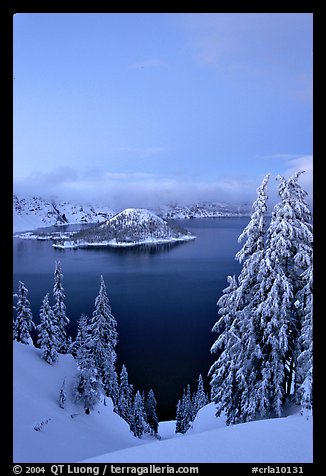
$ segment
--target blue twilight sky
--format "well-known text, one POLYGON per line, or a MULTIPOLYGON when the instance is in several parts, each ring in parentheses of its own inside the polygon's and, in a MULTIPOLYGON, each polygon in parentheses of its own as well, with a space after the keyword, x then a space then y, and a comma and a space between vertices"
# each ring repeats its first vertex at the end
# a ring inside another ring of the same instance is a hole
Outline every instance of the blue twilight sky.
POLYGON ((171 14, 153 13, 110 13, 106 14, 16 14, 14 21, 14 192, 88 200, 103 199, 112 206, 146 206, 175 201, 189 203, 195 200, 251 200, 255 195, 255 190, 267 172, 286 175, 304 167, 308 172, 301 181, 309 192, 312 187, 312 13, 171 14))

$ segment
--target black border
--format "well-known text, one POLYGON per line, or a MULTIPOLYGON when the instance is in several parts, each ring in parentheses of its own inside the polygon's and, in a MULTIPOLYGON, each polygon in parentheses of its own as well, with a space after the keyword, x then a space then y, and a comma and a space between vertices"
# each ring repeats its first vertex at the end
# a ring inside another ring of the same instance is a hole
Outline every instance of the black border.
MULTIPOLYGON (((89 1, 89 8, 85 9, 85 5, 67 1, 0 1, 0 28, 1 70, 0 78, 1 90, 1 123, 0 132, 2 184, 0 188, 1 198, 1 237, 2 243, 1 264, 2 286, 1 303, 5 302, 2 312, 2 326, 6 335, 1 337, 1 361, 6 372, 6 381, 2 383, 2 396, 4 400, 1 406, 2 414, 6 419, 5 429, 2 425, 3 440, 8 447, 2 452, 1 463, 12 475, 12 422, 13 406, 12 373, 12 358, 12 320, 6 315, 11 315, 12 311, 12 212, 13 178, 12 162, 13 158, 13 41, 13 14, 18 13, 203 13, 231 13, 231 5, 212 5, 210 1, 187 5, 188 11, 175 2, 156 3, 154 12, 153 4, 144 6, 137 3, 137 8, 124 4, 123 7, 97 0, 89 1), (8 275, 10 280, 8 285, 8 275)), ((314 474, 321 469, 323 436, 321 420, 322 410, 321 398, 322 394, 321 381, 321 344, 323 312, 320 312, 321 306, 322 281, 319 277, 320 271, 322 236, 321 228, 323 208, 323 203, 318 202, 318 181, 323 173, 317 169, 322 167, 323 159, 320 150, 319 118, 321 114, 320 98, 322 77, 321 68, 322 63, 321 52, 322 31, 323 27, 321 8, 321 2, 304 1, 288 2, 275 1, 270 4, 249 5, 245 2, 248 11, 243 12, 244 2, 239 5, 232 4, 233 12, 246 13, 313 13, 314 27, 314 190, 314 225, 315 230, 314 261, 315 265, 314 276, 315 280, 314 331, 314 464, 282 464, 278 466, 302 466, 304 470, 303 474, 314 474)), ((221 470, 221 473, 237 470, 237 474, 251 474, 251 468, 256 464, 238 463, 195 463, 188 466, 199 466, 199 475, 203 471, 221 470)), ((276 467, 277 464, 258 464, 259 467, 276 467)), ((46 469, 46 474, 50 474, 50 464, 42 464, 46 469)), ((134 466, 149 466, 145 463, 134 466)))

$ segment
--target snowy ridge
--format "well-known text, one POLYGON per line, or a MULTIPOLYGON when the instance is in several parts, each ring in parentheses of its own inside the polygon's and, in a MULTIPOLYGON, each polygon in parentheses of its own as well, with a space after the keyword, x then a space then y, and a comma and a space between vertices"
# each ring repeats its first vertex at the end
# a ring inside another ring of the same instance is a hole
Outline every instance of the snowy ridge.
POLYGON ((75 202, 55 200, 48 200, 38 196, 28 197, 19 197, 14 194, 13 201, 13 232, 33 230, 37 228, 55 225, 102 222, 104 220, 113 216, 114 212, 106 206, 87 204, 80 204, 75 202))
POLYGON ((228 203, 218 202, 201 202, 185 206, 179 205, 172 205, 161 207, 157 210, 158 215, 159 215, 166 219, 180 219, 203 218, 211 218, 227 216, 245 216, 250 215, 251 209, 251 204, 245 202, 233 205, 228 203))
POLYGON ((32 346, 14 342, 14 434, 14 462, 34 463, 49 462, 53 463, 96 462, 134 463, 141 462, 195 463, 206 462, 299 463, 312 462, 312 420, 304 417, 297 413, 286 417, 241 424, 225 427, 224 417, 216 418, 214 404, 207 405, 200 410, 192 426, 185 435, 175 434, 175 422, 162 422, 159 427, 162 439, 158 440, 149 437, 135 438, 130 431, 128 425, 113 411, 111 399, 106 399, 106 406, 102 403, 89 415, 85 415, 81 406, 71 403, 69 390, 74 384, 77 371, 76 363, 71 355, 60 355, 56 365, 50 365, 40 358, 41 351, 32 346), (64 409, 60 408, 58 402, 59 392, 64 379, 66 379, 68 401, 64 409))
POLYGON ((188 241, 194 239, 194 235, 173 223, 169 223, 148 210, 144 209, 128 208, 96 227, 86 230, 82 230, 74 235, 72 240, 68 240, 60 241, 52 246, 59 248, 68 248, 100 246, 127 247, 146 244, 149 245, 156 244, 173 243, 183 241, 188 241))
MULTIPOLYGON (((37 196, 19 196, 15 194, 13 197, 13 231, 16 232, 33 230, 37 228, 63 224, 94 223, 98 223, 111 218, 117 213, 107 206, 100 203, 96 204, 88 203, 81 204, 73 201, 65 201, 58 199, 47 199, 37 196)), ((184 219, 214 217, 250 215, 251 208, 248 203, 243 203, 236 205, 217 202, 203 202, 186 206, 176 205, 166 205, 151 211, 164 219, 184 219)), ((148 209, 147 213, 151 213, 148 209)))

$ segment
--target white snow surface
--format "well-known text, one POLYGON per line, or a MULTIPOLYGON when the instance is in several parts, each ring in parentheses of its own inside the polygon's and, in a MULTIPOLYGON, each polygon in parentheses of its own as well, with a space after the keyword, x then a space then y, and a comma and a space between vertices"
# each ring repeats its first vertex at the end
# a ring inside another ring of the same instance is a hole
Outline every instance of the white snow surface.
POLYGON ((107 407, 102 403, 89 415, 85 415, 81 406, 72 403, 69 397, 77 373, 76 363, 71 355, 60 355, 57 363, 51 366, 42 359, 40 350, 14 341, 14 463, 70 462, 161 463, 182 463, 219 462, 234 463, 238 462, 263 463, 299 463, 312 462, 312 418, 308 419, 296 412, 285 418, 270 419, 235 425, 227 427, 223 416, 216 418, 214 404, 207 405, 200 410, 192 426, 185 435, 175 434, 175 421, 161 422, 159 426, 160 440, 148 437, 140 439, 133 437, 128 425, 118 415, 113 412, 111 399, 106 399, 107 407), (67 400, 65 409, 61 409, 58 404, 58 398, 64 377, 66 378, 67 400), (34 427, 44 422, 42 429, 37 432, 34 427))
POLYGON ((26 197, 14 195, 13 206, 13 233, 34 230, 38 228, 55 225, 66 224, 91 223, 98 223, 113 216, 114 212, 109 208, 101 203, 97 204, 82 204, 71 201, 55 200, 49 200, 42 197, 34 196, 26 196, 26 197))
MULTIPOLYGON (((224 418, 215 418, 215 405, 211 403, 200 410, 190 430, 184 435, 178 435, 142 446, 117 451, 83 461, 94 463, 102 462, 129 463, 249 463, 307 463, 312 462, 312 421, 297 413, 288 417, 258 421, 226 427, 224 418)), ((171 435, 171 428, 165 421, 164 428, 165 435, 171 435)))
POLYGON ((14 341, 14 395, 13 406, 14 414, 13 431, 14 441, 13 450, 15 463, 58 462, 74 462, 103 453, 117 450, 131 446, 143 444, 149 441, 135 438, 129 430, 129 425, 113 411, 111 399, 106 399, 107 405, 100 404, 90 415, 86 415, 80 405, 76 405, 69 401, 69 396, 77 371, 76 363, 71 355, 60 355, 58 362, 54 365, 50 365, 41 358, 41 350, 14 341), (58 404, 58 396, 65 377, 68 398, 66 409, 61 409, 58 404), (33 427, 47 421, 41 430, 37 432, 33 427))

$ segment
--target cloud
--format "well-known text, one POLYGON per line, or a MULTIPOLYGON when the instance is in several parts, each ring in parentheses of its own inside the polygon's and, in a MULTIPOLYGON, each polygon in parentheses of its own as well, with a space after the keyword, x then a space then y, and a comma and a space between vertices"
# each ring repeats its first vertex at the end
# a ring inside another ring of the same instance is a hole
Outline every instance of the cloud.
POLYGON ((87 201, 100 200, 104 201, 114 209, 121 209, 127 207, 152 207, 173 202, 188 204, 199 201, 226 201, 230 202, 246 200, 254 198, 257 182, 239 179, 210 181, 198 181, 166 177, 140 171, 134 173, 114 172, 107 171, 103 172, 93 170, 91 174, 70 170, 70 178, 59 169, 55 169, 47 174, 35 174, 15 182, 14 191, 18 194, 36 194, 46 197, 54 195, 60 198, 87 201))

